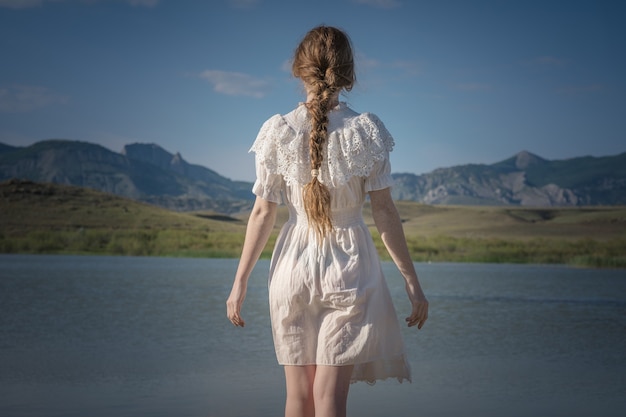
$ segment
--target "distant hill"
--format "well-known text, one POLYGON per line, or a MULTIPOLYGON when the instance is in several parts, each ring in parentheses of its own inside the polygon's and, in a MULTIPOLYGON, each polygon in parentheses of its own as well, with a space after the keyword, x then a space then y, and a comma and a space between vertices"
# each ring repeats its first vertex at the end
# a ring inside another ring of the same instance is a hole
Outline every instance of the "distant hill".
POLYGON ((510 205, 546 207, 553 206, 626 205, 626 153, 605 157, 584 157, 550 161, 528 152, 523 151, 511 158, 491 165, 473 164, 438 169, 426 174, 418 175, 406 173, 394 174, 395 184, 392 194, 395 199, 416 201, 428 204, 469 205, 510 205))
MULTIPOLYGON (((0 143, 0 182, 13 178, 86 187, 179 211, 208 210, 229 215, 248 210, 253 203, 252 183, 231 180, 208 168, 186 162, 179 153, 173 154, 155 144, 129 144, 118 154, 99 145, 86 142, 62 140, 47 140, 25 147, 16 147, 0 143)), ((506 205, 547 207, 601 205, 626 205, 626 153, 604 157, 586 157, 549 161, 524 150, 509 159, 490 165, 472 164, 437 169, 427 174, 394 173, 395 185, 391 193, 396 200, 407 200, 430 204, 461 205, 506 205)))
POLYGON ((1 143, 0 144, 0 154, 8 152, 11 152, 19 148, 1 143))
POLYGON ((126 197, 179 211, 208 210, 224 213, 233 213, 249 208, 252 202, 251 183, 232 181, 204 167, 187 163, 180 154, 173 155, 156 145, 150 144, 128 144, 121 153, 111 151, 99 145, 86 142, 61 140, 46 140, 21 149, 0 144, 0 181, 15 178, 85 187, 126 197))

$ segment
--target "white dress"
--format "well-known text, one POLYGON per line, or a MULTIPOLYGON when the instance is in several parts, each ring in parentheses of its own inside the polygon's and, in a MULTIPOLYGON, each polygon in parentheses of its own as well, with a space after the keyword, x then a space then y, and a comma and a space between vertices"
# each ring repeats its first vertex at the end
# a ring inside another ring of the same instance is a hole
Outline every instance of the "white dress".
POLYGON ((367 192, 392 186, 389 156, 394 144, 392 137, 379 119, 374 114, 353 112, 345 103, 341 103, 329 113, 328 138, 319 178, 330 190, 333 230, 320 244, 313 230, 309 228, 302 198, 302 187, 311 180, 308 138, 310 127, 305 106, 301 105, 287 115, 275 115, 264 123, 251 149, 255 154, 257 178, 253 188, 255 194, 269 201, 287 204, 290 216, 278 236, 272 257, 269 279, 269 299, 273 336, 278 362, 283 365, 355 365, 351 382, 364 381, 372 383, 379 379, 393 378, 410 380, 410 370, 406 357, 398 319, 369 230, 363 220, 362 209, 367 192))

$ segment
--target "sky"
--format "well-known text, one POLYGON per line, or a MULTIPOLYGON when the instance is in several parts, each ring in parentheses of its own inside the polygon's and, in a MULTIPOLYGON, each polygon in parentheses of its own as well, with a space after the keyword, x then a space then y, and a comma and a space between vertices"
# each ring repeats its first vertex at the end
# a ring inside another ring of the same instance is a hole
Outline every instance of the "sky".
POLYGON ((294 49, 307 31, 320 24, 337 26, 349 34, 355 51, 357 86, 341 98, 356 111, 378 114, 397 142, 391 156, 392 172, 423 174, 438 168, 472 163, 493 164, 525 150, 547 159, 616 155, 626 151, 626 29, 626 2, 602 0, 491 0, 317 0, 313 1, 243 0, 0 0, 0 143, 24 147, 42 140, 57 138, 96 143, 118 153, 129 143, 154 143, 173 153, 180 152, 186 161, 207 167, 232 180, 254 181, 254 157, 248 151, 264 121, 276 113, 287 113, 305 99, 300 81, 290 74, 290 62, 294 49))

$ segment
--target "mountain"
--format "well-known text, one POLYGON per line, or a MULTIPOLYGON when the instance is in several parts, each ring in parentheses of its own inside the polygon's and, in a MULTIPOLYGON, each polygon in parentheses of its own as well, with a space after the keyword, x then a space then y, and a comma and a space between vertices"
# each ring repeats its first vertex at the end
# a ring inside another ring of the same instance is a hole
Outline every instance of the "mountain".
MULTIPOLYGON (((129 144, 118 154, 99 145, 86 142, 62 140, 46 140, 24 148, 0 144, 0 181, 14 178, 87 187, 149 203, 177 211, 209 210, 225 214, 233 214, 249 209, 253 203, 252 184, 248 182, 232 181, 205 167, 188 163, 179 153, 173 154, 154 144, 129 144)), ((430 204, 549 206, 626 205, 626 153, 604 157, 583 157, 564 160, 546 160, 525 150, 510 158, 494 164, 470 164, 438 169, 422 175, 394 173, 395 185, 391 193, 396 200, 409 200, 430 204)))
POLYGON ((156 145, 148 144, 139 144, 127 145, 121 154, 111 151, 99 145, 86 142, 59 140, 47 140, 22 148, 11 147, 7 145, 0 145, 0 181, 12 178, 26 179, 39 182, 47 182, 86 187, 154 204, 178 211, 201 210, 211 210, 223 213, 233 213, 249 208, 252 203, 251 183, 231 181, 204 167, 187 163, 180 154, 172 155, 156 145))
POLYGON ((1 143, 0 144, 0 154, 1 154, 14 151, 15 150, 19 148, 12 146, 1 143))
POLYGON ((626 204, 626 152, 615 156, 599 157, 583 157, 550 161, 526 151, 522 151, 513 157, 491 165, 473 164, 438 169, 426 174, 418 175, 405 173, 393 174, 395 185, 392 194, 395 199, 417 201, 430 204, 501 205, 546 206, 621 205, 626 204))

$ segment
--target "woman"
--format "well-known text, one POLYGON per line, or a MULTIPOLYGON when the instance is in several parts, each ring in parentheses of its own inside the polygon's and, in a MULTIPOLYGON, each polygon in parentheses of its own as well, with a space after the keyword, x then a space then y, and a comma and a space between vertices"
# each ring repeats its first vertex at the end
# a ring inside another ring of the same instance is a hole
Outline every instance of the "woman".
POLYGON ((396 315, 375 247, 361 212, 365 199, 369 195, 375 224, 389 253, 404 278, 413 312, 406 319, 408 326, 422 327, 428 316, 428 305, 409 254, 399 216, 390 194, 391 179, 389 157, 394 141, 381 121, 373 114, 355 112, 337 99, 341 90, 350 91, 355 81, 352 49, 347 35, 336 28, 320 26, 307 33, 295 52, 292 69, 294 75, 302 80, 308 99, 289 114, 272 116, 263 125, 251 150, 255 152, 257 179, 252 190, 257 196, 249 221, 241 257, 227 305, 227 316, 235 326, 245 326, 240 313, 246 292, 248 278, 267 241, 275 222, 277 204, 285 202, 291 215, 277 238, 270 267, 269 292, 271 321, 277 357, 285 370, 287 393, 285 416, 345 416, 348 391, 351 382, 393 378, 410 380, 410 372, 396 315))

